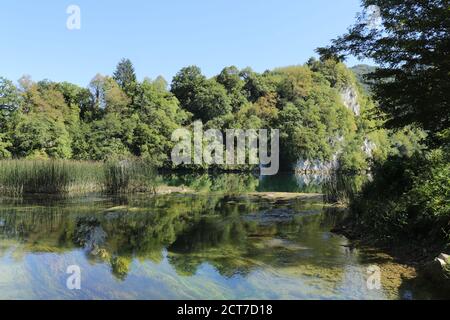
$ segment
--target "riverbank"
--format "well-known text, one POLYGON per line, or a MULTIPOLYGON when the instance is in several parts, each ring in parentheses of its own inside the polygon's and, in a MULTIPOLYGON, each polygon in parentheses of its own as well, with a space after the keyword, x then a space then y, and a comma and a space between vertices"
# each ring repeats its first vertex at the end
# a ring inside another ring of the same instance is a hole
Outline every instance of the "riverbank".
POLYGON ((324 196, 323 194, 317 193, 303 193, 283 192, 249 192, 251 193, 247 193, 247 195, 261 198, 268 200, 295 200, 293 199, 315 200, 322 201, 324 196))
POLYGON ((410 241, 384 243, 379 241, 373 236, 359 232, 352 222, 347 219, 332 230, 332 232, 346 237, 351 243, 351 248, 358 248, 364 250, 374 250, 386 253, 386 256, 397 264, 403 265, 410 270, 409 275, 415 275, 411 279, 415 279, 420 283, 430 283, 434 286, 446 296, 450 295, 450 257, 444 253, 449 251, 448 245, 432 243, 427 244, 410 241))

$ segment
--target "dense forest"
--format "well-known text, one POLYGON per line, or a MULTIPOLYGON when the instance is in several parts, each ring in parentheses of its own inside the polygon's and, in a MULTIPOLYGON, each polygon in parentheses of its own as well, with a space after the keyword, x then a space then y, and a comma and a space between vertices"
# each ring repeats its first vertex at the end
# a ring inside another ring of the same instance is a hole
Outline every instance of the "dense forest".
MULTIPOLYGON (((368 168, 370 161, 387 159, 388 155, 401 153, 409 155, 421 148, 420 141, 425 134, 412 126, 397 132, 381 129, 382 122, 371 116, 376 105, 364 88, 368 85, 358 80, 354 73, 343 64, 332 60, 320 61, 311 58, 305 65, 281 68, 259 74, 248 68, 240 70, 233 66, 224 68, 218 75, 208 79, 197 66, 189 66, 179 71, 169 85, 163 78, 137 80, 133 65, 129 59, 122 59, 111 76, 95 75, 87 89, 67 82, 58 83, 47 80, 35 82, 28 76, 21 77, 16 86, 11 80, 0 78, 0 158, 99 160, 103 161, 112 158, 139 157, 148 160, 157 167, 173 169, 169 155, 175 143, 171 141, 172 132, 178 128, 191 126, 193 121, 201 120, 205 127, 223 130, 233 128, 249 129, 272 128, 280 130, 280 160, 285 169, 336 169, 356 171, 368 168)), ((222 169, 253 169, 242 166, 222 169)))

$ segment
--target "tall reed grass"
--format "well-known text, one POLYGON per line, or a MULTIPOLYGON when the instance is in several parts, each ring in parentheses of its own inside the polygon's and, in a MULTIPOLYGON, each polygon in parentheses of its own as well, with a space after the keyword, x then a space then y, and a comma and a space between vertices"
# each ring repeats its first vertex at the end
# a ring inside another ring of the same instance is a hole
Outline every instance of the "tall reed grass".
POLYGON ((145 192, 156 192, 156 171, 150 163, 141 159, 135 159, 131 160, 127 159, 128 160, 116 161, 109 161, 104 164, 104 171, 106 192, 114 194, 122 193, 145 192))
POLYGON ((333 203, 345 205, 349 205, 350 203, 361 190, 363 185, 370 178, 366 175, 344 175, 336 173, 329 176, 324 182, 322 186, 322 191, 324 195, 324 201, 328 203, 333 203))
POLYGON ((94 162, 71 161, 61 160, 4 160, 0 162, 0 193, 8 195, 19 195, 29 193, 56 194, 75 192, 86 192, 98 190, 103 179, 102 174, 102 164, 94 162))
POLYGON ((151 165, 140 160, 132 160, 101 162, 58 160, 0 160, 0 194, 11 196, 19 196, 25 194, 61 194, 91 192, 124 193, 129 192, 146 192, 155 191, 154 181, 155 171, 151 165))

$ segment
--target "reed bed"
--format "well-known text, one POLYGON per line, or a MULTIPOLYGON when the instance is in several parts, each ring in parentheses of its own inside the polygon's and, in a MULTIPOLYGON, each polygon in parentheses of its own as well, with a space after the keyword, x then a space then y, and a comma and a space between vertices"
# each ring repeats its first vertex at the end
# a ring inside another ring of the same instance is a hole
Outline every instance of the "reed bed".
POLYGON ((350 203, 361 190, 363 185, 369 178, 365 175, 344 175, 336 173, 329 176, 325 181, 322 187, 322 193, 324 194, 324 198, 325 202, 345 205, 349 205, 350 203))
POLYGON ((109 161, 104 164, 105 190, 108 193, 117 194, 124 193, 147 192, 156 193, 156 178, 157 176, 156 171, 150 163, 144 160, 138 159, 133 160, 109 161))
POLYGON ((155 172, 152 166, 140 160, 131 160, 100 162, 61 160, 0 160, 0 194, 10 196, 20 196, 26 194, 64 194, 90 192, 122 193, 139 191, 146 192, 155 190, 153 183, 155 172))

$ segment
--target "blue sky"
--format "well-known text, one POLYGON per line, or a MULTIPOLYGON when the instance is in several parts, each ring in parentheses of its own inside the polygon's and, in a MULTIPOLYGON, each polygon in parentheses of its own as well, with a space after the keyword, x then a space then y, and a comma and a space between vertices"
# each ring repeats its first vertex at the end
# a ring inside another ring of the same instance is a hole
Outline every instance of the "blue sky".
MULTIPOLYGON (((303 63, 314 54, 314 48, 328 44, 329 40, 343 33, 354 21, 356 13, 360 11, 360 0, 234 0, 130 0, 126 1, 104 0, 41 0, 16 0, 0 2, 0 36, 2 43, 0 54, 0 75, 15 81, 25 74, 31 75, 34 80, 49 79, 56 81, 68 81, 86 86, 96 73, 111 74, 121 57, 130 58, 134 64, 139 79, 162 75, 169 81, 180 68, 193 64, 198 65, 207 76, 217 74, 224 66, 235 65, 240 68, 248 66, 259 72, 276 67, 303 63), (81 8, 81 29, 69 31, 66 27, 67 7, 73 3, 81 8)), ((356 64, 357 60, 349 59, 348 64, 356 64)))

